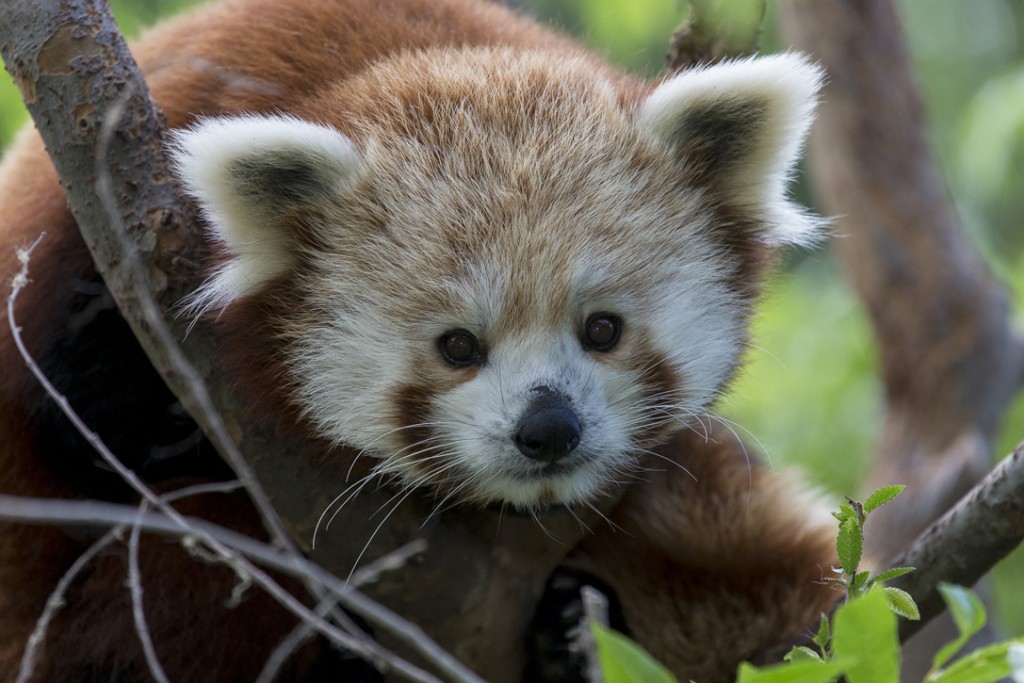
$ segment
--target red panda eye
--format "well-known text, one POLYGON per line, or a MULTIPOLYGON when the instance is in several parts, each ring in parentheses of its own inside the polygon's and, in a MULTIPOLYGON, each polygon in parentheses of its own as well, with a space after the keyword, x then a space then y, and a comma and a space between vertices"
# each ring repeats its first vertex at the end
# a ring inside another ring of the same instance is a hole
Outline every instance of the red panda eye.
POLYGON ((450 364, 457 367, 465 367, 469 365, 481 363, 484 359, 479 342, 475 336, 464 330, 454 330, 439 337, 438 344, 442 357, 450 364))
POLYGON ((621 335, 622 322, 619 317, 608 314, 602 313, 593 315, 587 320, 584 331, 584 345, 589 349, 601 352, 611 351, 617 344, 621 335))

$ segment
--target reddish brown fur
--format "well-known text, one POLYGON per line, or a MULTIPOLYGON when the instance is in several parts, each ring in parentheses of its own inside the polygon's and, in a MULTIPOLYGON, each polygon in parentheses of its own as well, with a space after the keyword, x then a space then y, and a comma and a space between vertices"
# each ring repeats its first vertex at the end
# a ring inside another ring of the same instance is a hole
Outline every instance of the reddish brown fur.
POLYGON ((436 387, 432 389, 424 385, 408 384, 400 387, 394 401, 397 411, 395 418, 395 427, 401 430, 401 439, 406 445, 407 450, 401 454, 414 461, 421 461, 439 453, 438 445, 430 441, 435 432, 429 426, 432 402, 438 393, 436 387))
MULTIPOLYGON (((465 44, 496 43, 569 45, 546 31, 494 8, 463 0, 402 2, 404 11, 377 0, 353 0, 344 8, 328 0, 308 0, 301 5, 265 0, 244 0, 207 7, 147 35, 135 50, 155 98, 163 108, 171 126, 183 126, 194 116, 254 111, 275 112, 303 102, 341 74, 352 73, 397 43, 413 48, 454 41, 465 44)), ((253 680, 277 639, 290 628, 289 621, 267 600, 250 599, 242 609, 222 609, 233 583, 231 575, 196 563, 173 544, 157 541, 147 544, 143 559, 151 624, 159 631, 173 633, 178 657, 164 659, 173 680, 253 680), (239 633, 245 633, 246 647, 239 647, 239 633), (192 588, 207 586, 201 595, 192 588)), ((30 348, 38 356, 45 355, 52 328, 63 325, 72 292, 69 277, 92 272, 91 260, 78 234, 49 161, 35 134, 28 134, 11 151, 0 179, 0 239, 5 246, 29 244, 44 229, 49 235, 32 262, 32 285, 21 294, 16 314, 30 348)), ((125 600, 123 561, 113 558, 104 562, 71 594, 35 680, 88 680, 85 662, 94 661, 103 680, 136 680, 144 669, 125 600), (120 675, 114 668, 115 660, 124 666, 120 675)), ((11 680, 26 639, 57 579, 85 546, 80 539, 57 530, 5 526, 0 534, 0 586, 9 587, 0 596, 0 679, 11 680)), ((7 333, 0 335, 0 454, 4 472, 0 493, 43 496, 91 495, 54 476, 32 457, 35 442, 29 413, 46 400, 18 356, 7 333)), ((258 535, 260 529, 252 512, 235 501, 207 499, 202 506, 204 517, 258 535)), ((18 266, 11 248, 0 249, 0 280, 9 283, 18 266)), ((239 362, 242 367, 267 359, 251 356, 239 362)), ((6 312, 0 318, 6 331, 6 312)))
MULTIPOLYGON (((626 359, 615 358, 616 354, 612 351, 610 362, 625 362, 641 377, 640 383, 644 389, 640 402, 661 406, 678 400, 677 393, 684 384, 679 374, 663 355, 651 348, 647 348, 648 344, 643 344, 641 348, 626 359)), ((654 414, 664 418, 647 429, 641 438, 641 443, 653 445, 657 444, 679 429, 679 425, 669 411, 654 414)))
POLYGON ((681 679, 711 683, 732 681, 738 664, 745 660, 769 660, 785 653, 790 645, 803 640, 818 618, 840 596, 824 579, 836 564, 829 518, 809 519, 807 504, 801 504, 798 486, 763 470, 750 460, 742 443, 726 430, 715 429, 705 436, 699 429, 679 433, 657 452, 680 465, 676 468, 654 459, 649 465, 655 469, 642 484, 630 490, 610 518, 622 531, 586 539, 569 558, 568 566, 590 573, 609 584, 619 597, 630 633, 681 679))
MULTIPOLYGON (((680 672, 717 681, 737 657, 758 654, 773 644, 793 638, 831 597, 813 581, 831 560, 826 535, 792 515, 768 476, 756 469, 751 475, 733 443, 720 446, 683 433, 664 451, 695 473, 698 483, 675 471, 633 491, 614 517, 631 535, 603 532, 578 550, 575 561, 616 587, 636 637, 680 672), (740 619, 756 621, 754 632, 732 637, 740 619), (693 651, 712 651, 713 663, 691 664, 693 651), (724 652, 721 643, 739 641, 739 652, 724 652)), ((185 126, 194 116, 300 109, 346 75, 354 74, 399 45, 412 49, 441 45, 513 45, 582 54, 573 43, 497 7, 466 0, 347 0, 344 7, 330 0, 233 0, 196 11, 145 36, 135 52, 172 127, 185 126)), ((232 611, 222 607, 235 581, 230 572, 197 563, 172 542, 148 540, 142 552, 147 614, 171 680, 208 681, 252 680, 270 649, 291 625, 278 608, 256 595, 232 611)), ((39 358, 46 355, 55 332, 67 324, 73 279, 93 273, 90 258, 78 234, 53 171, 35 134, 18 141, 0 173, 0 281, 9 282, 18 266, 9 245, 26 245, 45 229, 49 235, 32 262, 32 285, 21 294, 16 313, 29 347, 39 358)), ((35 681, 146 679, 128 610, 123 551, 111 550, 76 584, 51 632, 35 681)), ((79 533, 4 525, 0 537, 0 678, 11 681, 27 637, 57 579, 92 538, 79 533)), ((0 314, 0 494, 88 498, 98 494, 49 471, 38 449, 32 414, 48 400, 25 370, 7 333, 6 312, 0 314)), ((225 349, 237 349, 231 364, 237 369, 258 367, 246 389, 266 412, 285 425, 301 424, 279 383, 281 361, 272 344, 238 345, 256 328, 269 329, 276 318, 304 313, 282 310, 280 291, 276 298, 259 297, 236 306, 224 316, 225 349)), ((256 515, 235 497, 210 496, 181 505, 211 520, 259 536, 256 515)), ((614 73, 594 58, 584 57, 617 83, 619 102, 631 107, 649 87, 614 73)), ((743 252, 735 281, 736 290, 748 293, 759 256, 743 252)), ((398 103, 429 117, 429 106, 420 92, 398 93, 398 103)), ((411 388, 403 420, 415 418, 423 401, 411 388)), ((658 369, 650 383, 661 390, 677 383, 658 369)), ((355 99, 347 107, 379 108, 381 102, 355 99)), ((533 305, 527 291, 516 306, 533 305)), ((654 356, 635 360, 658 367, 654 356)))

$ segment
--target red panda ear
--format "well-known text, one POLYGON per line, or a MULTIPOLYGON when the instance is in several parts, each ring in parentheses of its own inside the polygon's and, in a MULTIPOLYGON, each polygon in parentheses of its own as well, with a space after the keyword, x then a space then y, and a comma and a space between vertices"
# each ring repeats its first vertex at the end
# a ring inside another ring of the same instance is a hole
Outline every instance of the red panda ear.
POLYGON ((811 242, 821 223, 787 200, 786 187, 805 140, 824 75, 822 70, 798 52, 733 61, 685 71, 657 87, 639 107, 638 122, 685 165, 683 172, 693 177, 695 184, 709 186, 730 201, 756 212, 768 227, 763 241, 774 244, 811 242))
POLYGON ((198 199, 207 220, 210 238, 225 247, 230 257, 185 304, 192 314, 219 309, 256 290, 295 266, 300 242, 287 218, 299 212, 327 207, 356 180, 364 162, 350 139, 332 128, 289 117, 242 117, 203 119, 190 129, 174 131, 170 150, 178 175, 188 191, 198 199))

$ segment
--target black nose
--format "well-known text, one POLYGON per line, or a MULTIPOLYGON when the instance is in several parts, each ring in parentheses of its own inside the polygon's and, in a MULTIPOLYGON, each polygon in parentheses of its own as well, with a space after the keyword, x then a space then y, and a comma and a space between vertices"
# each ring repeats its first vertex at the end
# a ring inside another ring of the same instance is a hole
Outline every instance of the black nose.
POLYGON ((544 388, 540 397, 531 403, 519 422, 514 441, 521 453, 532 459, 552 463, 570 453, 580 443, 581 427, 576 415, 561 396, 544 388))

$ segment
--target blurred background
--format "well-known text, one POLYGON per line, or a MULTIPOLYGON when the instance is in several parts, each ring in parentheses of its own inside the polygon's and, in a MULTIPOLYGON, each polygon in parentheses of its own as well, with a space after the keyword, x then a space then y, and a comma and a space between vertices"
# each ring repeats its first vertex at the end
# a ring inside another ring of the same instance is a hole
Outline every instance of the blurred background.
MULTIPOLYGON (((881 407, 872 340, 867 322, 827 247, 813 251, 787 254, 782 267, 770 283, 757 319, 747 365, 720 410, 748 441, 758 446, 772 466, 803 465, 808 480, 837 500, 846 495, 857 496, 873 448, 881 407)), ((1024 330, 1024 177, 1024 4, 1018 0, 899 0, 908 39, 928 109, 927 116, 937 164, 946 178, 948 190, 974 243, 1013 294, 1018 326, 1024 330)), ((614 62, 638 73, 655 77, 662 69, 670 35, 687 15, 686 0, 520 0, 512 4, 578 37, 614 62)), ((1024 552, 1018 551, 996 569, 996 622, 1010 633, 1024 635, 1024 552)), ((195 1, 175 0, 125 0, 112 3, 123 31, 131 38, 163 16, 178 12, 195 1)), ((28 118, 10 77, 0 77, 0 148, 28 118)), ((994 460, 1008 454, 1024 437, 1024 399, 1021 395, 1008 414, 994 460)), ((785 49, 774 32, 773 3, 769 3, 761 51, 785 49)), ((795 194, 813 207, 815 199, 801 179, 795 194)))

